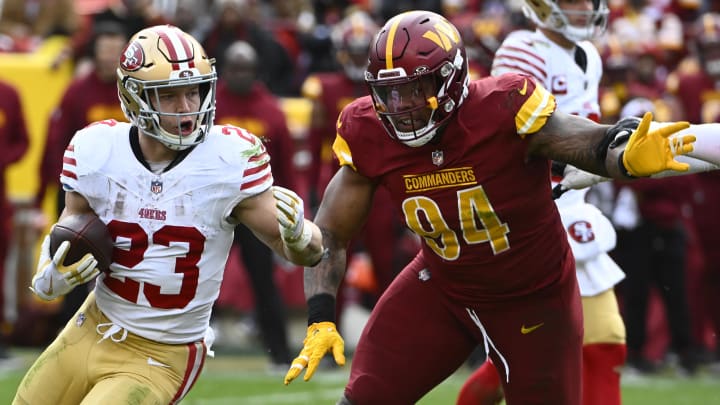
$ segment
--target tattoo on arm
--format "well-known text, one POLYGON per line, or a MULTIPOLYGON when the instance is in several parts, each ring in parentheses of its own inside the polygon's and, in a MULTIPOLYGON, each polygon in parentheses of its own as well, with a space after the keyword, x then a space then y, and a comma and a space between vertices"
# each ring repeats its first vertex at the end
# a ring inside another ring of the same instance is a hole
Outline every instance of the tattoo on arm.
POLYGON ((305 268, 304 273, 304 290, 306 299, 318 294, 327 293, 335 297, 346 270, 346 246, 341 244, 329 233, 324 230, 321 230, 323 234, 323 242, 328 251, 327 257, 322 259, 318 265, 312 268, 305 268))

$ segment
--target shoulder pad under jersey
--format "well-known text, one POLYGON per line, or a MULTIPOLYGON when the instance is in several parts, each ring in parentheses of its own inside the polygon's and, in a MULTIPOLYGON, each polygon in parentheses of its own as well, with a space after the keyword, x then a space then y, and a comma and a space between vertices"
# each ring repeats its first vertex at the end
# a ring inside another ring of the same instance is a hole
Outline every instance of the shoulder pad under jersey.
POLYGON ((76 132, 65 152, 65 157, 69 157, 70 154, 75 159, 78 176, 89 172, 96 171, 106 163, 111 158, 113 147, 116 143, 118 137, 123 137, 128 138, 131 124, 124 122, 120 122, 113 120, 106 120, 92 123, 86 127, 76 132))
POLYGON ((264 144, 260 138, 245 129, 231 125, 215 125, 211 129, 207 138, 204 143, 204 147, 209 147, 214 149, 223 161, 232 166, 238 165, 242 165, 249 160, 265 159, 269 159, 264 144))

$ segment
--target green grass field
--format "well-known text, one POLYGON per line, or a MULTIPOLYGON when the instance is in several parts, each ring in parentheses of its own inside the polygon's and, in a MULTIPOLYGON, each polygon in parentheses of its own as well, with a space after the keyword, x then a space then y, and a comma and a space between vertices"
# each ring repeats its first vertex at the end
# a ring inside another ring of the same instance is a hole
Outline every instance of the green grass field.
MULTIPOLYGON (((266 369, 266 359, 261 355, 233 355, 220 353, 216 358, 208 360, 204 373, 183 404, 189 405, 305 405, 334 404, 341 393, 348 376, 348 367, 319 370, 310 382, 299 380, 287 387, 282 384, 283 373, 270 374, 266 369)), ((720 377, 705 371, 692 378, 674 377, 670 372, 658 377, 628 377, 623 380, 623 405, 707 405, 720 404, 720 377)), ((33 350, 16 350, 17 364, 13 369, 0 371, 0 404, 10 404, 17 386, 24 372, 38 352, 33 350)), ((458 391, 470 370, 464 367, 420 401, 419 405, 453 405, 458 391)))

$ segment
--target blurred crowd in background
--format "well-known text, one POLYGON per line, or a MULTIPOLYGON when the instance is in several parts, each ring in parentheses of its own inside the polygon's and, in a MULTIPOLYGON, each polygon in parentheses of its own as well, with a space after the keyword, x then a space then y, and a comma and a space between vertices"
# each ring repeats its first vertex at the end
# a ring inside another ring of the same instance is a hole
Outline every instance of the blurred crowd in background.
MULTIPOLYGON (((337 114, 351 99, 365 95, 364 66, 371 37, 387 18, 407 9, 426 9, 446 15, 459 29, 466 44, 473 79, 488 75, 494 52, 508 33, 517 29, 533 29, 522 15, 522 0, 82 0, 0 0, 0 93, 0 164, 5 171, 33 149, 40 158, 24 176, 37 179, 36 190, 28 200, 2 183, 4 214, 6 230, 0 231, 0 252, 5 259, 3 340, 6 345, 42 346, 48 343, 81 302, 87 289, 61 303, 39 303, 27 293, 28 281, 35 267, 36 242, 46 226, 55 222, 63 204, 58 182, 63 150, 75 131, 94 121, 106 119, 125 120, 117 101, 115 65, 128 37, 143 27, 170 22, 194 36, 215 60, 219 77, 217 122, 245 127, 267 142, 277 183, 294 189, 304 197, 311 217, 336 166, 330 151, 337 114), (69 69, 68 82, 52 110, 42 118, 40 135, 28 136, 26 119, 37 105, 24 101, 10 75, 3 75, 3 57, 37 53, 50 38, 63 40, 43 69, 69 69)), ((619 244, 612 254, 628 276, 617 288, 628 333, 628 363, 641 373, 652 373, 675 357, 683 371, 691 374, 708 363, 720 373, 720 293, 720 173, 706 173, 667 179, 604 184, 595 188, 589 197, 615 223, 619 244)), ((653 111, 656 121, 687 120, 693 123, 712 123, 720 120, 720 2, 707 0, 609 0, 610 14, 608 29, 596 44, 605 62, 598 121, 611 124, 623 117, 653 111)), ((278 261, 238 230, 238 243, 231 256, 216 313, 219 345, 234 343, 233 327, 240 325, 255 334, 274 364, 281 368, 291 360, 287 332, 287 311, 304 310, 302 270, 278 261)), ((412 255, 418 241, 403 231, 403 225, 381 200, 387 197, 381 193, 363 236, 354 245, 340 305, 345 306, 338 323, 350 345, 377 297, 412 255)), ((553 82, 553 93, 561 92, 565 82, 553 82)))

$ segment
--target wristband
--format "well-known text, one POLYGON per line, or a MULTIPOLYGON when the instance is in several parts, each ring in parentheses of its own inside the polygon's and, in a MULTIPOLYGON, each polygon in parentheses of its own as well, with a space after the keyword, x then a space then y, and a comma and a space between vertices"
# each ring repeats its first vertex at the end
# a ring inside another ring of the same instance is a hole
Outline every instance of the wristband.
POLYGON ((308 326, 314 323, 325 322, 335 322, 335 312, 336 300, 331 294, 325 293, 317 294, 309 298, 307 302, 308 306, 308 326))

